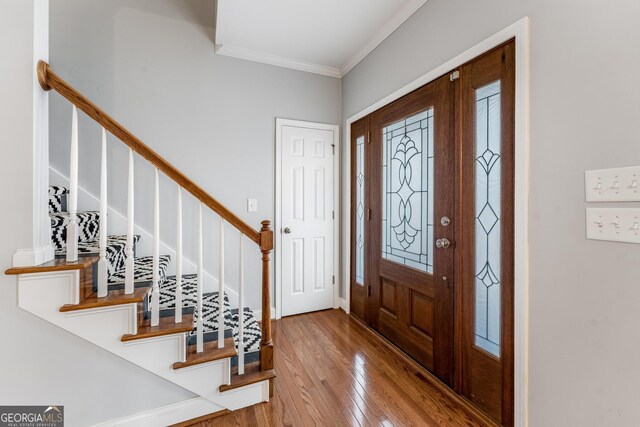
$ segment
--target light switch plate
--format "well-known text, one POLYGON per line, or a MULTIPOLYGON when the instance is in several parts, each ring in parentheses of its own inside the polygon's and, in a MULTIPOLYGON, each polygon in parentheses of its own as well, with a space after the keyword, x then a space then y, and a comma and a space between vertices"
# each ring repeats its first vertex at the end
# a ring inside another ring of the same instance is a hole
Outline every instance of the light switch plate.
POLYGON ((586 223, 587 239, 594 240, 600 240, 633 243, 640 243, 640 208, 586 208, 586 223))
POLYGON ((257 212, 257 199, 247 199, 247 211, 250 212, 257 212))
POLYGON ((640 166, 610 169, 593 170, 585 172, 586 202, 609 202, 636 201, 640 201, 640 166))

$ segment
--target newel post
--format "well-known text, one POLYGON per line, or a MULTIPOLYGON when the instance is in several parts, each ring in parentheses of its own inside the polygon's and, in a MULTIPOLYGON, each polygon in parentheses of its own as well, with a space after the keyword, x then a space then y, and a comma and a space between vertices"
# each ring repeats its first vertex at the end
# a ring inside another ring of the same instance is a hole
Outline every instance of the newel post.
POLYGON ((271 222, 267 220, 261 222, 262 226, 260 233, 260 249, 262 253, 262 333, 260 361, 260 367, 261 371, 265 371, 273 369, 273 345, 271 335, 271 308, 270 285, 270 270, 269 266, 270 260, 270 254, 273 248, 273 232, 270 226, 271 222))

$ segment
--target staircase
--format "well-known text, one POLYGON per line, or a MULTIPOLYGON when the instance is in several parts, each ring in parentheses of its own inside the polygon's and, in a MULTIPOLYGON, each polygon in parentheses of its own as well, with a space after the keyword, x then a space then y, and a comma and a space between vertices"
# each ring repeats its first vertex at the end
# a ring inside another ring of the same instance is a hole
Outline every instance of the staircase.
POLYGON ((18 266, 5 271, 18 276, 18 306, 158 375, 200 396, 194 417, 222 411, 235 410, 268 400, 272 393, 273 368, 270 317, 269 256, 274 242, 269 222, 264 220, 260 232, 251 228, 51 71, 42 60, 38 67, 40 83, 44 90, 54 89, 73 104, 70 184, 69 188, 54 186, 49 188, 49 214, 51 221, 51 241, 55 249, 55 259, 40 266, 18 266), (102 174, 100 209, 96 211, 77 211, 78 130, 77 109, 81 110, 103 127, 102 174), (116 136, 130 148, 127 233, 123 235, 108 234, 106 218, 107 211, 106 188, 106 130, 116 136), (133 153, 139 154, 156 168, 156 182, 153 245, 153 254, 140 256, 135 252, 142 236, 134 234, 133 209, 133 153), (158 172, 162 172, 178 184, 178 240, 175 259, 159 253, 159 205, 158 172), (202 206, 212 209, 220 218, 220 267, 217 292, 203 291, 202 228, 202 206), (197 274, 182 274, 182 192, 183 188, 200 202, 197 274), (258 245, 262 254, 262 318, 260 324, 250 308, 244 306, 243 245, 248 240, 258 245), (238 305, 232 308, 224 286, 225 229, 228 224, 237 229, 240 242, 240 276, 238 305), (168 276, 166 271, 174 261, 176 275, 168 276))

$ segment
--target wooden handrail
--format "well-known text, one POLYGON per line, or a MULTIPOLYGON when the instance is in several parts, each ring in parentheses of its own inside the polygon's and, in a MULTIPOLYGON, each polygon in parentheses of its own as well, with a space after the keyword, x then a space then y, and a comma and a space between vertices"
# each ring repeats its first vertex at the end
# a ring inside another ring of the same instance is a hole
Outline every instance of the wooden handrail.
POLYGON ((224 206, 153 150, 106 113, 81 94, 51 70, 48 64, 40 59, 38 63, 38 80, 43 90, 48 91, 53 89, 119 139, 137 153, 148 161, 183 188, 233 226, 262 248, 264 242, 261 233, 257 231, 224 206))
MULTIPOLYGON (((271 305, 270 282, 270 254, 273 249, 273 232, 270 225, 270 221, 263 221, 261 231, 256 231, 202 189, 172 165, 89 100, 77 91, 52 71, 47 63, 41 60, 38 63, 38 80, 43 90, 48 91, 53 89, 115 136, 183 188, 258 245, 262 254, 262 316, 261 329, 262 333, 260 363, 260 370, 265 371, 273 370, 273 346, 271 334, 271 305)), ((270 380, 270 395, 273 396, 273 384, 270 380)))

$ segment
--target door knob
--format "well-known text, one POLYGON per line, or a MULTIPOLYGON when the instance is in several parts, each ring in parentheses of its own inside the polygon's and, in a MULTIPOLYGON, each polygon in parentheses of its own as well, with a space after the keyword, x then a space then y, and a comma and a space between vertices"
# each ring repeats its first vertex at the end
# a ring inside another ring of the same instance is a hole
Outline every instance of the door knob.
POLYGON ((445 249, 450 247, 451 243, 447 238, 441 238, 436 240, 436 247, 441 249, 445 249))
POLYGON ((285 227, 287 228, 284 228, 283 232, 286 234, 290 234, 291 232, 290 228, 289 227, 285 227))

